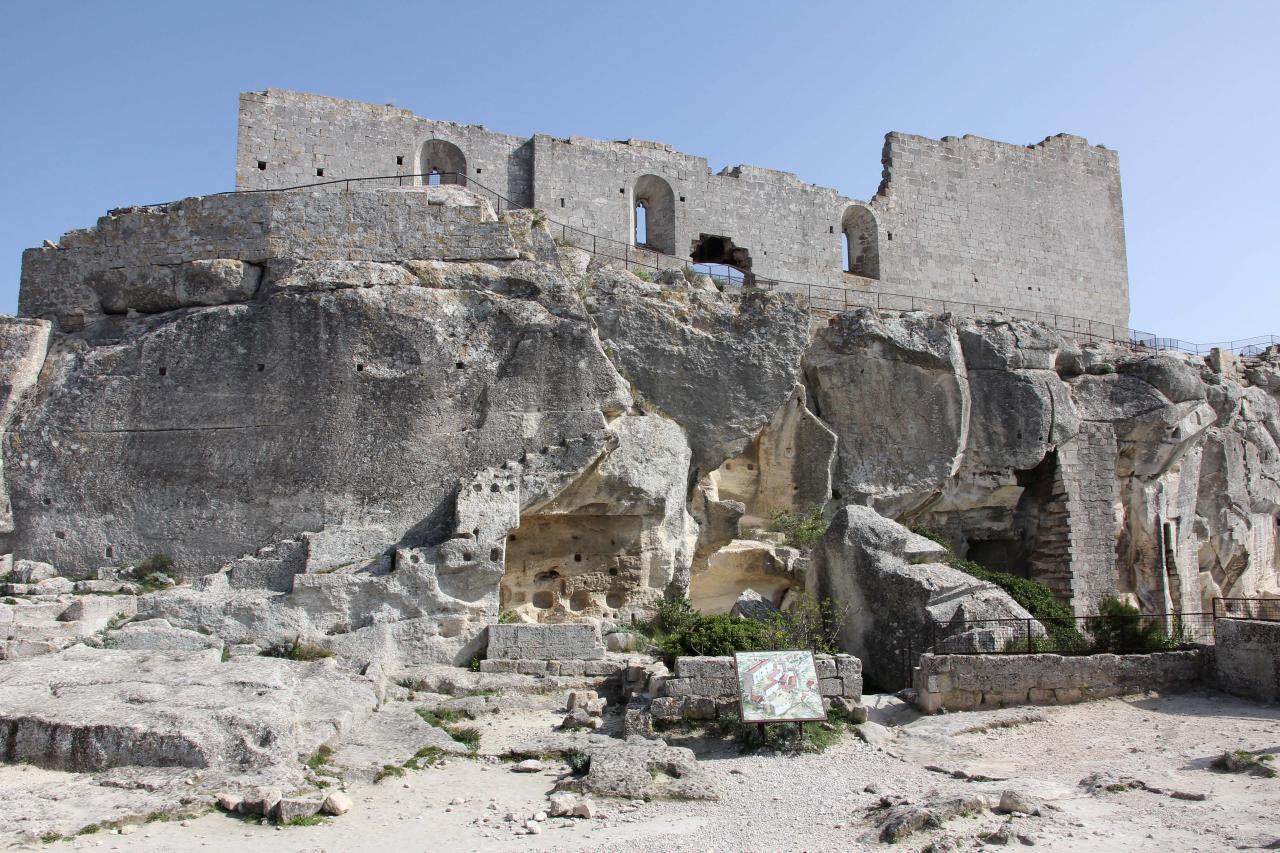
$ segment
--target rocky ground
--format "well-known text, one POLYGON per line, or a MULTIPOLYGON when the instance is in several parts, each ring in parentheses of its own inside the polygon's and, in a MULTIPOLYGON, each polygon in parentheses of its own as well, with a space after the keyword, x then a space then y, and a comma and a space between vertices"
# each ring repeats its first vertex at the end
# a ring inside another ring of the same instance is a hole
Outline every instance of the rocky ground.
MULTIPOLYGON (((892 849, 923 850, 975 849, 1001 843, 1063 851, 1276 849, 1280 844, 1280 779, 1212 771, 1208 764, 1225 750, 1280 751, 1280 710, 1207 692, 1169 696, 1138 696, 1056 708, 1022 708, 920 717, 894 697, 866 697, 874 720, 857 735, 848 732, 823 754, 740 753, 735 745, 690 733, 670 738, 695 750, 707 784, 718 800, 671 801, 572 795, 572 802, 591 801, 591 817, 550 816, 554 788, 572 772, 559 758, 547 753, 541 770, 518 772, 512 754, 550 748, 557 737, 573 737, 582 748, 621 727, 619 713, 609 713, 599 734, 553 735, 564 714, 561 694, 506 694, 479 696, 451 704, 472 708, 481 737, 478 758, 455 758, 373 783, 347 773, 346 791, 355 805, 349 813, 307 826, 277 827, 212 811, 184 818, 125 823, 122 827, 41 844, 45 849, 318 851, 381 850, 805 850, 890 849, 882 839, 889 825, 902 835, 892 849), (1001 812, 1000 802, 1034 814, 1001 812)), ((12 809, 74 812, 90 798, 147 798, 146 785, 117 788, 87 784, 86 776, 8 765, 0 771, 0 796, 12 809)), ((415 708, 440 703, 441 696, 403 692, 375 715, 377 728, 328 759, 335 766, 368 764, 371 741, 382 739, 403 753, 417 742, 406 728, 415 708)), ((629 747, 611 738, 604 755, 622 757, 629 747)))

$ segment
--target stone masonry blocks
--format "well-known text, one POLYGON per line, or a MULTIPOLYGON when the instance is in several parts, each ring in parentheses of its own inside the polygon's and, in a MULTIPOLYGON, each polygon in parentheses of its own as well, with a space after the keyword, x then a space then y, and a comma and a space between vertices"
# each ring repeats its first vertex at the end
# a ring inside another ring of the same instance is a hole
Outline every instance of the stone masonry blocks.
MULTIPOLYGON (((497 624, 489 626, 487 658, 491 660, 512 660, 527 661, 570 660, 595 661, 604 659, 605 648, 597 626, 588 624, 497 624)), ((530 672, 525 674, 542 674, 530 672)))

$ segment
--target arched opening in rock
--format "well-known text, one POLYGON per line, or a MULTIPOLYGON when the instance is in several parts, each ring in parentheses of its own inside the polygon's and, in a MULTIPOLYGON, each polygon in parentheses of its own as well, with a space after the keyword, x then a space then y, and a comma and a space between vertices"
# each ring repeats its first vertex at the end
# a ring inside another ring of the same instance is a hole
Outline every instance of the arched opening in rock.
POLYGON ((874 215, 865 207, 855 205, 846 209, 842 218, 841 228, 843 245, 844 271, 858 276, 874 279, 880 279, 880 266, 878 254, 878 234, 874 215))
POLYGON ((654 175, 643 175, 635 183, 633 194, 633 245, 668 254, 675 254, 675 211, 674 192, 666 180, 654 175))
POLYGON ((648 585, 642 554, 644 520, 640 515, 522 514, 519 527, 508 534, 505 555, 505 569, 500 588, 500 609, 513 612, 525 622, 573 622, 596 617, 630 621, 631 606, 652 603, 636 593, 648 585))
POLYGON ((465 185, 467 169, 466 157, 458 146, 445 140, 433 139, 427 141, 422 145, 420 156, 419 173, 425 176, 422 181, 426 185, 454 184, 465 185))
POLYGON ((723 284, 739 284, 750 286, 754 284, 755 277, 752 271, 752 260, 749 250, 735 245, 731 238, 703 233, 692 243, 690 257, 693 262, 695 270, 706 273, 723 284), (721 272, 717 268, 725 268, 721 272))

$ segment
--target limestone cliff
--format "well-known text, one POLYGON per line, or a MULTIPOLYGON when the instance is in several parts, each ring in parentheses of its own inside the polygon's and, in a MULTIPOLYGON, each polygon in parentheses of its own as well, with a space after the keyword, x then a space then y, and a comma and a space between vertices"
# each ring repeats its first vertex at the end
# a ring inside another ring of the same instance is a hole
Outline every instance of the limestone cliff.
MULTIPOLYGON (((689 591, 710 610, 726 610, 748 588, 780 607, 838 560, 826 548, 811 557, 760 531, 775 512, 866 505, 891 519, 931 526, 974 561, 1041 580, 1082 614, 1108 594, 1130 594, 1146 610, 1200 611, 1212 596, 1280 592, 1276 531, 1280 510, 1280 353, 1241 362, 1080 343, 1026 322, 861 310, 837 316, 813 333, 802 296, 761 291, 722 293, 705 277, 667 273, 651 282, 553 241, 533 210, 496 216, 486 202, 455 186, 403 190, 238 194, 121 211, 24 258, 22 318, 3 321, 3 479, 8 552, 54 565, 69 578, 104 577, 104 567, 164 553, 190 585, 145 599, 139 611, 247 644, 314 635, 353 662, 391 667, 436 659, 465 663, 500 610, 526 621, 624 622, 645 616, 663 594, 689 591)), ((875 594, 869 582, 834 594, 852 599, 875 594)), ((930 604, 895 598, 917 618, 930 604)), ((843 512, 841 529, 869 520, 843 512)))

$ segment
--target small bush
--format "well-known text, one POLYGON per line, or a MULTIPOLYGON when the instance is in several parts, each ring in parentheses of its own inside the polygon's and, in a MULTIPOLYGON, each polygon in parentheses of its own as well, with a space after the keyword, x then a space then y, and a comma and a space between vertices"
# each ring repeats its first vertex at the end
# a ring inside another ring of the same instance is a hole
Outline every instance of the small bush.
POLYGON ((423 706, 415 710, 419 717, 430 725, 440 728, 466 720, 472 719, 472 715, 465 711, 459 709, 443 708, 428 709, 423 706))
POLYGON ((521 621, 519 617, 514 611, 508 610, 502 610, 497 617, 498 624, 515 624, 521 621))
POLYGON ((314 771, 319 771, 325 769, 333 755, 334 751, 330 746, 322 744, 316 751, 306 762, 306 766, 314 771))
POLYGON ((644 281, 649 282, 653 281, 652 275, 647 271, 643 269, 640 269, 632 271, 634 275, 644 281))
POLYGON ((1160 621, 1142 617, 1138 609, 1116 598, 1106 598, 1099 605, 1099 615, 1088 620, 1088 628, 1093 637, 1093 648, 1094 652, 1145 653, 1166 650, 1174 646, 1160 621))
POLYGON ((328 818, 320 814, 315 815, 301 816, 282 821, 278 823, 279 826, 290 827, 311 826, 322 825, 328 823, 328 818))
POLYGON ((281 640, 263 650, 260 656, 282 658, 297 661, 312 661, 334 656, 330 649, 302 640, 296 636, 291 640, 281 640))
POLYGON ((427 746, 418 750, 413 757, 404 762, 403 767, 407 769, 418 770, 425 766, 433 766, 441 762, 448 756, 446 752, 435 746, 427 746))
POLYGON ((167 554, 156 553, 140 562, 134 569, 135 577, 146 577, 152 574, 157 573, 177 579, 173 570, 174 562, 167 554))
POLYGON ((387 778, 396 778, 405 776, 405 768, 387 764, 383 766, 374 777, 374 783, 377 783, 387 778))
POLYGON ((808 552, 819 542, 829 526, 823 515, 822 508, 817 505, 804 512, 777 511, 771 515, 769 530, 785 534, 784 545, 808 552))
POLYGON ((478 728, 467 726, 447 726, 442 729, 456 741, 466 746, 470 752, 474 753, 478 751, 480 743, 481 734, 478 728))

